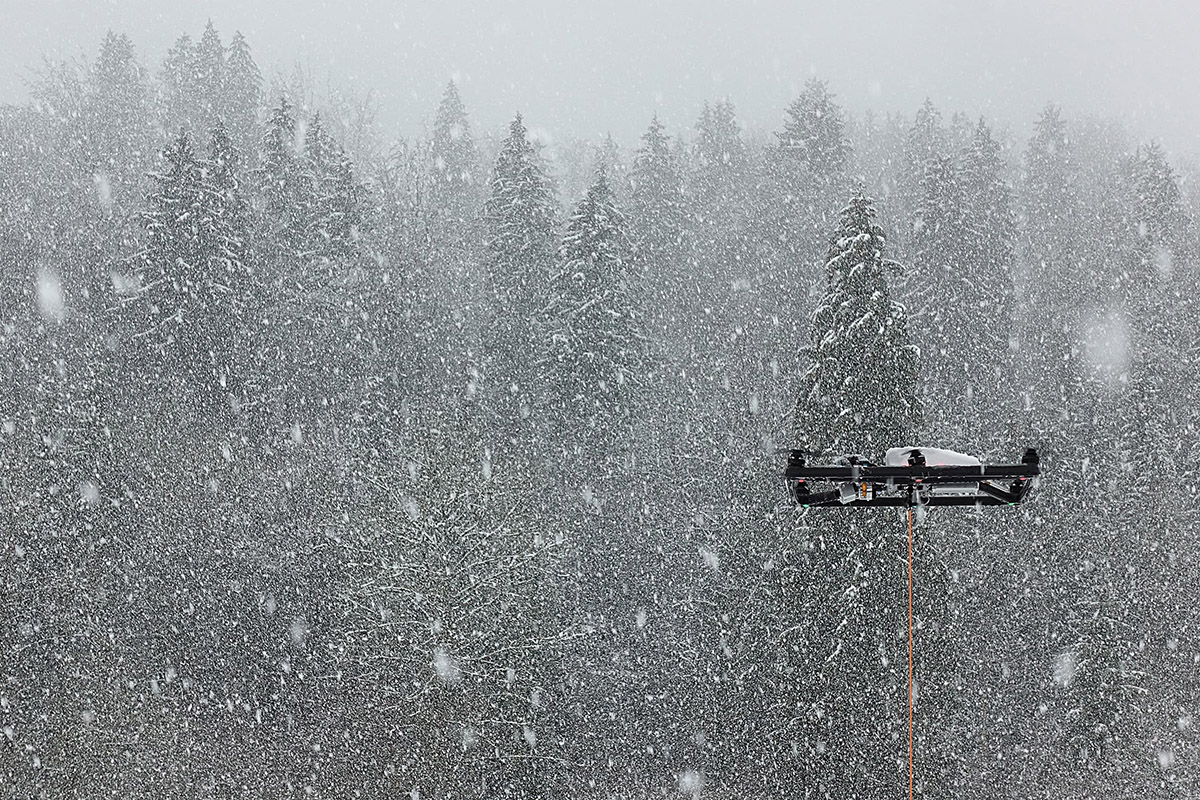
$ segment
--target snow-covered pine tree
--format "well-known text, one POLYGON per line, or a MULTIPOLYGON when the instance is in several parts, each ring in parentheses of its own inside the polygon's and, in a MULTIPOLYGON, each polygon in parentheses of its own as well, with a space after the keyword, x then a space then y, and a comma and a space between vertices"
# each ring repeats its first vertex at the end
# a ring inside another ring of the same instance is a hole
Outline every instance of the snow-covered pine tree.
POLYGON ((163 96, 164 127, 170 131, 186 130, 193 133, 192 114, 198 93, 195 66, 195 46, 189 34, 182 33, 168 52, 163 62, 161 73, 163 96))
POLYGON ((546 290, 555 262, 557 209, 552 183, 547 175, 539 152, 529 140, 520 114, 513 119, 496 161, 491 180, 491 193, 485 205, 485 261, 493 305, 492 316, 483 333, 485 387, 493 402, 497 433, 507 440, 532 410, 532 382, 540 348, 532 324, 545 306, 546 290))
POLYGON ((231 256, 244 263, 249 245, 248 208, 241 181, 241 156, 224 122, 218 121, 210 136, 207 162, 205 164, 206 188, 213 196, 212 223, 221 222, 224 226, 222 249, 228 251, 231 256))
POLYGON ((1055 527, 1030 526, 1029 561, 1038 568, 1032 589, 1043 599, 1050 621, 1023 643, 1022 652, 1045 652, 1061 668, 1055 691, 1043 695, 1047 711, 1038 769, 1046 775, 1046 786, 1071 781, 1087 792, 1118 785, 1130 740, 1129 707, 1136 683, 1120 673, 1135 634, 1128 608, 1118 599, 1129 594, 1129 574, 1125 568, 1137 540, 1110 524, 1128 511, 1117 491, 1098 498, 1081 482, 1067 478, 1056 465, 1072 465, 1086 471, 1090 462, 1118 462, 1120 413, 1116 362, 1107 381, 1097 348, 1125 338, 1123 314, 1114 308, 1114 277, 1138 236, 1129 211, 1125 182, 1108 172, 1080 170, 1081 152, 1055 105, 1046 107, 1037 123, 1025 156, 1022 259, 1023 263, 1022 374, 1027 376, 1034 436, 1040 441, 1048 473, 1043 482, 1042 515, 1054 515, 1055 527), (1110 258, 1119 263, 1101 272, 1096 269, 1110 258), (1088 181, 1098 179, 1098 191, 1084 191, 1088 181))
POLYGON ((447 85, 436 113, 430 145, 431 165, 427 205, 430 224, 435 241, 440 244, 455 241, 469 241, 470 237, 464 235, 463 226, 472 223, 477 214, 479 178, 477 154, 465 108, 455 83, 451 80, 447 85))
POLYGON ((825 264, 827 290, 813 316, 810 365, 803 375, 796 413, 796 433, 801 445, 817 452, 856 453, 878 458, 885 449, 910 440, 919 427, 920 403, 917 394, 918 365, 916 349, 909 340, 907 314, 903 306, 892 300, 889 276, 899 274, 900 266, 884 257, 885 235, 875 220, 874 202, 859 191, 842 211, 840 225, 831 240, 825 264))
POLYGON ((355 179, 352 165, 340 145, 327 134, 318 113, 305 128, 303 154, 298 164, 303 187, 295 214, 304 220, 304 254, 313 264, 345 264, 355 251, 363 219, 362 207, 364 191, 355 179))
POLYGON ((735 328, 741 304, 748 302, 750 285, 758 266, 752 238, 746 231, 751 210, 748 202, 750 161, 732 103, 725 99, 713 105, 705 104, 698 126, 687 193, 690 207, 689 236, 694 244, 675 294, 678 311, 687 321, 680 354, 681 365, 695 381, 706 372, 709 387, 730 385, 735 379, 730 373, 745 363, 739 360, 744 354, 731 352, 735 345, 746 345, 746 337, 716 339, 717 332, 735 328))
POLYGON ((1007 168, 1002 149, 981 117, 961 155, 961 173, 967 208, 977 239, 971 276, 979 305, 972 309, 979 365, 987 372, 981 372, 983 396, 992 411, 989 421, 981 420, 979 433, 987 451, 1001 447, 1014 452, 1020 443, 1011 440, 1020 407, 1014 382, 1012 341, 1015 337, 1014 273, 1015 269, 1016 219, 1013 207, 1012 189, 1005 176, 1007 168))
POLYGON ((214 334, 223 339, 218 377, 221 384, 242 406, 247 402, 243 389, 255 366, 257 321, 267 300, 265 289, 256 278, 251 247, 252 231, 249 205, 242 182, 241 155, 225 126, 219 120, 209 140, 208 157, 201 165, 206 201, 206 214, 202 221, 205 236, 212 242, 213 253, 210 260, 210 272, 223 288, 220 305, 209 312, 214 334))
MULTIPOLYGON (((424 370, 412 372, 412 378, 422 385, 416 392, 427 398, 430 414, 454 415, 472 370, 479 367, 480 334, 486 311, 481 259, 482 239, 481 209, 487 182, 482 179, 477 150, 462 99, 453 80, 446 87, 435 114, 431 137, 426 148, 414 148, 405 158, 418 171, 411 177, 416 244, 406 256, 413 263, 407 272, 411 321, 424 370)), ((393 212, 385 224, 398 220, 393 212)), ((385 204, 383 208, 400 210, 385 204)))
MULTIPOLYGON (((1160 148, 1153 143, 1141 149, 1129 164, 1129 229, 1124 232, 1128 250, 1125 268, 1117 281, 1117 292, 1129 323, 1131 357, 1120 434, 1123 458, 1131 472, 1131 490, 1137 498, 1154 498, 1149 504, 1159 510, 1165 497, 1184 485, 1175 471, 1187 460, 1178 449, 1182 444, 1167 432, 1174 427, 1179 409, 1191 404, 1175 392, 1180 380, 1187 384, 1186 343, 1176 330, 1181 297, 1174 291, 1175 244, 1180 238, 1183 216, 1181 197, 1175 177, 1160 148)), ((1149 507, 1141 511, 1154 513, 1149 507)))
POLYGON ((640 279, 645 282, 651 307, 648 311, 651 326, 661 334, 668 325, 668 319, 677 313, 678 305, 675 295, 678 287, 680 263, 684 250, 684 233, 686 221, 686 210, 682 186, 682 176, 661 123, 655 115, 642 138, 642 145, 636 152, 630 176, 631 187, 629 220, 631 236, 635 244, 634 260, 640 279))
POLYGON ((198 92, 193 100, 196 117, 197 133, 214 129, 217 123, 225 114, 224 93, 227 71, 225 48, 210 18, 203 32, 193 51, 195 80, 198 92))
POLYGON ((256 177, 262 198, 266 225, 262 228, 269 238, 271 249, 279 257, 298 255, 302 250, 306 235, 305 220, 300 210, 303 195, 302 170, 296 152, 296 125, 292 105, 285 96, 281 96, 279 104, 271 111, 261 145, 262 153, 256 177))
POLYGON ((784 162, 801 165, 821 185, 836 184, 843 180, 849 164, 851 147, 845 131, 844 113, 829 90, 827 82, 811 77, 799 96, 788 108, 783 130, 777 134, 780 154, 784 162))
POLYGON ((139 334, 147 337, 159 354, 164 371, 158 378, 167 381, 173 375, 183 380, 184 387, 211 396, 220 395, 226 381, 238 323, 240 298, 234 297, 234 281, 244 288, 243 234, 227 226, 237 215, 226 216, 239 199, 231 195, 230 152, 217 150, 224 162, 211 176, 224 184, 221 188, 206 181, 206 165, 195 156, 188 134, 182 132, 164 151, 166 170, 155 177, 156 186, 142 220, 148 239, 133 264, 141 280, 139 334))
POLYGON ((934 159, 950 154, 946 132, 943 126, 941 114, 928 97, 916 113, 913 124, 905 135, 902 164, 897 178, 896 195, 896 207, 903 224, 896 244, 906 253, 910 252, 910 247, 917 211, 921 207, 923 198, 923 184, 928 166, 934 159))
POLYGON ((477 151, 464 105, 455 84, 452 80, 447 86, 435 116, 429 152, 429 177, 423 210, 428 247, 427 270, 422 291, 429 302, 440 308, 446 322, 455 321, 455 332, 446 331, 443 338, 451 347, 445 367, 462 373, 466 371, 466 351, 477 350, 483 300, 479 260, 482 238, 480 211, 485 183, 481 178, 477 151))
POLYGON ((79 148, 80 168, 105 178, 118 203, 123 193, 134 191, 154 156, 151 135, 153 117, 150 112, 149 89, 144 71, 137 60, 132 43, 126 35, 109 31, 102 42, 99 54, 87 81, 87 92, 71 138, 79 148))
POLYGON ((795 371, 801 343, 808 333, 802 320, 823 288, 818 271, 794 267, 809 262, 827 246, 828 232, 836 223, 836 214, 852 187, 847 177, 852 151, 844 112, 825 82, 813 77, 787 109, 782 131, 775 134, 779 145, 766 151, 763 177, 747 202, 754 208, 748 219, 750 240, 762 243, 750 261, 758 263, 763 279, 759 297, 752 301, 763 321, 757 327, 761 343, 750 347, 784 356, 761 360, 762 385, 756 391, 771 416, 783 417, 793 398, 774 390, 780 383, 774 379, 780 370, 795 371))
POLYGON ((218 121, 210 137, 207 160, 201 164, 206 198, 206 214, 202 221, 205 236, 214 243, 214 277, 227 289, 229 320, 237 326, 224 333, 239 340, 243 337, 248 308, 252 308, 258 287, 254 285, 250 254, 251 231, 248 205, 241 182, 240 155, 224 124, 218 121))
POLYGON ((634 276, 626 221, 616 205, 603 167, 570 219, 559 253, 559 266, 550 283, 550 302, 545 316, 549 343, 547 368, 548 412, 574 455, 584 455, 590 464, 616 451, 628 432, 636 388, 643 368, 644 334, 635 303, 634 276))
POLYGON ((1033 411, 1035 436, 1058 439, 1078 410, 1076 401, 1082 378, 1080 347, 1082 309, 1095 302, 1079 273, 1082 266, 1077 264, 1081 235, 1075 161, 1065 123, 1056 105, 1047 106, 1035 126, 1035 133, 1026 150, 1023 193, 1025 197, 1023 255, 1026 271, 1021 281, 1026 299, 1022 344, 1028 366, 1022 368, 1033 411))
POLYGON ((978 237, 968 213, 966 197, 957 172, 949 156, 937 156, 928 164, 922 188, 924 193, 914 223, 913 266, 906 278, 906 302, 912 313, 910 319, 913 339, 921 352, 922 397, 925 410, 925 430, 939 445, 977 453, 981 445, 979 427, 985 415, 977 412, 986 399, 980 392, 989 360, 998 354, 978 352, 975 328, 976 317, 987 299, 979 296, 975 278, 978 237))
POLYGON ((228 49, 225 68, 224 93, 222 105, 229 134, 238 151, 252 157, 257 148, 258 130, 258 117, 262 96, 261 88, 262 78, 245 38, 240 31, 234 34, 228 49))
MULTIPOLYGON (((1142 148, 1137 159, 1135 217, 1142 240, 1142 279, 1150 285, 1136 295, 1146 299, 1133 316, 1134 335, 1143 342, 1131 365, 1128 422, 1123 434, 1139 502, 1134 507, 1137 521, 1154 535, 1137 537, 1141 549, 1150 551, 1136 564, 1144 595, 1184 596, 1200 579, 1200 563, 1180 568, 1177 553, 1200 552, 1200 418, 1193 389, 1200 384, 1200 341, 1196 327, 1184 321, 1197 319, 1200 309, 1197 259, 1196 220, 1183 197, 1179 177, 1160 144, 1152 143, 1142 148)), ((1186 731, 1170 722, 1177 709, 1195 701, 1200 689, 1194 679, 1198 636, 1179 634, 1190 629, 1187 604, 1138 604, 1145 625, 1143 642, 1166 643, 1148 647, 1153 673, 1146 679, 1146 700, 1141 710, 1145 740, 1152 738, 1161 752, 1177 753, 1192 748, 1196 740, 1194 725, 1186 731)), ((1180 775, 1168 775, 1167 785, 1179 787, 1180 775)))
POLYGON ((728 191, 731 183, 741 176, 747 165, 747 156, 734 105, 730 100, 724 99, 713 104, 705 103, 697 127, 697 136, 695 148, 699 171, 696 180, 698 192, 710 196, 725 196, 721 193, 728 191))
MULTIPOLYGON (((805 743, 799 768, 808 783, 832 795, 847 794, 851 774, 860 797, 892 797, 902 781, 897 768, 905 682, 900 667, 902 643, 896 634, 902 623, 902 592, 895 573, 897 539, 867 517, 829 519, 809 535, 813 545, 808 561, 813 579, 822 581, 816 594, 831 599, 809 623, 815 640, 826 642, 824 650, 788 656, 793 669, 815 675, 801 701, 806 712, 795 721, 805 743)), ((906 310, 891 298, 890 276, 901 268, 884 257, 885 238, 871 200, 859 189, 842 212, 839 226, 831 239, 825 266, 827 290, 813 316, 809 367, 801 378, 795 419, 796 435, 802 447, 822 453, 861 454, 877 462, 885 449, 912 440, 920 428, 917 351, 908 338, 906 310)))

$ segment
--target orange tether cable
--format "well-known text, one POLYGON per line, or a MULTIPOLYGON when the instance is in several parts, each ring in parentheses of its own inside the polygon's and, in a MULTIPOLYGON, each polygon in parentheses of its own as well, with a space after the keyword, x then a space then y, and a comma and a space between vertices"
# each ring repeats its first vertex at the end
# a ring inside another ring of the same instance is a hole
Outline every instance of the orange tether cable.
POLYGON ((912 613, 913 605, 913 572, 912 549, 913 540, 912 521, 912 509, 910 505, 907 512, 908 524, 908 670, 909 748, 909 800, 914 800, 913 736, 913 617, 912 613))

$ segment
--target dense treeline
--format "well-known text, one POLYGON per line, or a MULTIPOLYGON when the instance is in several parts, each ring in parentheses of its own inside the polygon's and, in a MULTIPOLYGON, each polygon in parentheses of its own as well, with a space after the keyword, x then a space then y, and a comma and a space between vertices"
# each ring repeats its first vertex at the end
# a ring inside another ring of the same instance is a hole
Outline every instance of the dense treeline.
POLYGON ((885 447, 919 441, 1007 460, 1036 444, 1049 474, 1027 510, 932 515, 917 536, 917 790, 924 797, 1194 796, 1200 697, 1198 435, 1192 392, 1200 377, 1200 238, 1178 177, 1157 145, 1132 143, 1117 126, 1043 112, 1026 144, 927 103, 912 118, 850 118, 823 81, 809 81, 771 141, 748 140, 728 99, 705 106, 693 131, 674 139, 656 117, 634 147, 573 145, 554 162, 517 116, 497 139, 477 138, 455 85, 448 85, 427 139, 384 147, 359 108, 314 106, 302 82, 267 88, 241 35, 225 44, 211 23, 197 42, 183 35, 155 73, 144 69, 127 37, 108 34, 93 65, 47 69, 30 105, 0 107, 0 577, 0 784, 10 796, 896 797, 906 779, 903 521, 887 516, 798 514, 783 498, 778 447, 880 456, 885 447), (560 187, 587 185, 563 207, 560 187))

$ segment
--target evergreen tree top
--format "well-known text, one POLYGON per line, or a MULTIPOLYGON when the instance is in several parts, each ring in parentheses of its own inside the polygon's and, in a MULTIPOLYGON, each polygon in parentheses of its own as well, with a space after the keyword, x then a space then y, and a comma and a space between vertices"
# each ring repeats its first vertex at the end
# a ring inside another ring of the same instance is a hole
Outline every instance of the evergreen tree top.
POLYGON ((263 141, 263 148, 266 154, 268 164, 276 162, 292 153, 295 148, 296 124, 292 112, 293 107, 285 95, 280 97, 279 105, 273 108, 268 119, 263 141))
POLYGON ((232 76, 238 76, 244 83, 248 82, 257 87, 261 80, 261 73, 252 56, 249 45, 241 31, 235 31, 228 49, 227 64, 229 72, 232 76))
POLYGON ((191 53, 194 46, 191 37, 188 33, 184 32, 176 39, 174 44, 168 51, 166 62, 170 62, 174 59, 181 59, 190 58, 191 53))
POLYGON ((928 138, 938 135, 942 128, 942 115, 930 98, 927 97, 917 111, 911 131, 914 136, 928 138))
POLYGON ((1026 163, 1032 167, 1054 161, 1064 162, 1069 160, 1069 140, 1066 122, 1062 119, 1060 109, 1057 105, 1048 104, 1035 124, 1035 131, 1026 154, 1026 163))
POLYGON ((705 102, 698 125, 697 150, 702 160, 710 167, 727 167, 739 165, 744 158, 744 146, 733 103, 725 98, 712 105, 705 102))
POLYGON ((199 43, 201 51, 211 51, 224 53, 224 46, 211 18, 207 20, 205 28, 199 43))
POLYGON ((566 262, 586 260, 620 261, 626 257, 629 251, 629 244, 625 234, 625 219, 616 206, 605 168, 602 164, 597 171, 597 176, 568 222, 559 256, 566 262))
POLYGON ((670 141, 665 134, 663 126, 655 114, 646 132, 641 137, 642 144, 635 153, 631 172, 635 203, 641 195, 664 192, 673 195, 679 190, 680 178, 676 172, 670 141))
POLYGON ((332 158, 332 144, 329 138, 325 133, 320 114, 316 111, 304 131, 304 139, 303 144, 305 161, 311 165, 320 168, 330 163, 332 158))
POLYGON ((521 116, 519 112, 510 124, 509 135, 503 142, 497 158, 491 182, 492 196, 488 202, 488 215, 494 217, 502 213, 504 208, 517 204, 527 212, 544 217, 552 206, 552 186, 549 178, 546 174, 537 148, 530 142, 521 116))
POLYGON ((966 198, 957 174, 953 159, 946 155, 935 155, 927 165, 922 182, 923 197, 917 212, 916 234, 920 247, 932 237, 936 237, 939 233, 960 231, 965 223, 965 210, 966 198))
POLYGON ((806 84, 800 95, 788 108, 783 130, 777 134, 782 155, 805 165, 817 176, 828 179, 844 172, 848 164, 851 146, 845 134, 844 114, 825 82, 812 77, 806 84))
POLYGON ((436 113, 431 143, 435 181, 433 187, 439 203, 447 203, 447 198, 441 196, 448 190, 460 189, 473 183, 476 170, 476 152, 465 108, 454 82, 450 81, 436 113))
POLYGON ((835 282, 846 278, 853 267, 864 264, 877 267, 882 275, 884 268, 895 270, 899 267, 893 262, 884 259, 883 254, 886 242, 886 237, 882 228, 875 220, 877 215, 873 200, 859 187, 847 206, 841 210, 838 228, 831 238, 826 261, 826 270, 830 280, 835 282))
POLYGON ((225 48, 210 18, 195 50, 196 54, 200 61, 201 68, 213 71, 213 75, 218 75, 223 71, 225 64, 225 48))
POLYGON ((813 316, 811 363, 803 377, 796 418, 797 435, 803 445, 840 453, 878 453, 900 441, 908 441, 919 425, 916 353, 908 338, 906 310, 892 299, 886 273, 899 271, 898 265, 884 258, 885 235, 875 220, 874 202, 859 189, 841 213, 837 230, 831 238, 826 265, 828 287, 813 316))
POLYGON ((640 138, 641 144, 635 153, 634 164, 635 170, 640 166, 644 169, 654 165, 667 163, 670 159, 670 139, 666 136, 664 127, 655 113, 646 131, 640 138))
POLYGON ((1138 150, 1136 166, 1137 213, 1143 236, 1157 240, 1163 239, 1171 229, 1185 227, 1187 220, 1184 210, 1182 194, 1174 171, 1170 165, 1162 148, 1158 143, 1152 142, 1138 150))
POLYGON ((1029 143, 1025 155, 1026 202, 1029 206, 1032 219, 1040 221, 1065 219, 1073 203, 1075 173, 1067 125, 1062 118, 1058 107, 1052 104, 1046 107, 1035 125, 1035 132, 1029 143))
POLYGON ((102 42, 97 60, 94 66, 94 75, 100 82, 115 82, 140 81, 143 75, 142 68, 137 60, 132 42, 126 34, 117 34, 109 30, 102 42))
MULTIPOLYGON (((490 195, 485 204, 484 215, 487 224, 486 245, 493 261, 506 264, 502 271, 523 274, 548 270, 554 256, 557 209, 552 182, 545 171, 538 150, 529 140, 520 114, 510 123, 508 136, 503 142, 492 172, 490 195)), ((496 276, 502 282, 528 283, 527 279, 515 274, 496 276)))
POLYGON ((994 137, 991 129, 984 118, 980 117, 974 129, 971 137, 964 149, 964 172, 970 174, 976 170, 987 167, 992 168, 998 173, 1003 165, 1002 146, 994 137))
POLYGON ((447 150, 456 142, 464 142, 468 147, 472 147, 472 140, 465 107, 454 81, 449 81, 436 113, 433 135, 435 148, 447 150))

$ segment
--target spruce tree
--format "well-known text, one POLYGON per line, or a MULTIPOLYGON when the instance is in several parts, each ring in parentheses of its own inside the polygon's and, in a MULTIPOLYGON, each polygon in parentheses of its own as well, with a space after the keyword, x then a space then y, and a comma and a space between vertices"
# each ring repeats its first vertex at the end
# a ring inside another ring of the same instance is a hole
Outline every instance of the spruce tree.
POLYGON ((560 423, 564 439, 593 458, 610 450, 628 429, 633 409, 633 397, 642 372, 643 335, 634 302, 635 289, 626 221, 615 204, 604 167, 570 219, 559 253, 559 268, 551 280, 546 319, 549 337, 548 384, 552 399, 549 413, 560 423))
POLYGON ((210 18, 193 52, 194 69, 198 92, 195 98, 197 131, 211 131, 225 114, 224 92, 227 72, 224 45, 210 18))
POLYGON ((149 91, 145 74, 135 55, 133 45, 128 36, 109 31, 102 43, 99 54, 87 81, 87 91, 73 137, 79 148, 83 169, 106 176, 115 195, 136 186, 153 155, 149 91))
POLYGON ((935 159, 950 155, 946 132, 943 127, 941 114, 928 97, 916 114, 913 124, 905 136, 902 164, 898 178, 897 193, 898 209, 904 222, 903 231, 898 244, 908 252, 917 213, 923 202, 923 185, 927 169, 935 159))
MULTIPOLYGON (((833 222, 829 213, 840 206, 849 187, 846 175, 850 165, 851 145, 847 136, 845 114, 825 82, 814 78, 808 81, 798 98, 788 107, 783 130, 777 133, 778 147, 767 153, 768 181, 755 193, 761 195, 751 221, 758 224, 751 236, 774 245, 775 269, 782 270, 821 251, 833 222)), ((771 307, 774 317, 790 316, 790 311, 819 290, 819 280, 806 281, 788 280, 789 291, 778 295, 780 303, 771 307)), ((784 330, 770 332, 784 336, 784 346, 793 345, 804 334, 798 327, 785 325, 784 330)), ((756 260, 766 261, 769 255, 755 255, 756 260)))
POLYGON ((173 372, 189 388, 212 397, 221 394, 227 383, 240 322, 241 296, 248 284, 245 261, 245 232, 236 229, 241 201, 233 171, 236 161, 222 131, 214 136, 214 153, 220 162, 206 163, 196 158, 188 135, 182 132, 163 153, 167 171, 155 176, 156 186, 143 220, 148 241, 134 262, 142 284, 139 335, 150 337, 160 355, 165 379, 173 372))
POLYGON ((734 105, 730 100, 721 100, 713 104, 705 103, 697 126, 696 153, 700 170, 699 181, 701 193, 716 195, 731 188, 731 183, 745 170, 747 159, 745 145, 742 139, 734 105))
POLYGON ((162 80, 165 97, 165 128, 173 131, 182 129, 192 132, 194 127, 192 116, 199 95, 195 65, 195 45, 188 34, 184 33, 176 41, 165 57, 162 69, 162 80))
POLYGON ((825 82, 812 77, 806 84, 800 95, 788 108, 783 131, 778 134, 780 156, 785 163, 801 165, 822 185, 832 184, 842 179, 849 165, 851 147, 845 131, 844 114, 825 82))
POLYGON ((808 353, 811 364, 801 378, 800 398, 796 415, 797 435, 804 446, 821 452, 858 453, 877 458, 887 448, 909 441, 918 428, 920 406, 917 394, 917 352, 909 340, 907 314, 903 306, 892 300, 889 276, 897 275, 901 267, 883 256, 885 236, 877 222, 873 201, 859 191, 841 213, 840 225, 830 241, 825 264, 827 290, 813 315, 812 345, 808 353))
POLYGON ((1021 345, 1029 366, 1022 369, 1034 416, 1035 436, 1056 436, 1085 410, 1079 392, 1083 380, 1079 342, 1083 308, 1095 305, 1098 299, 1081 274, 1081 266, 1077 261, 1081 246, 1076 166, 1066 125, 1057 107, 1050 105, 1042 112, 1025 155, 1023 260, 1027 267, 1025 315, 1021 345))
POLYGON ((335 241, 336 209, 336 193, 332 184, 333 170, 335 162, 335 145, 324 129, 320 115, 316 113, 305 127, 302 154, 298 164, 302 188, 294 213, 303 219, 305 257, 314 262, 328 261, 338 248, 335 241))
POLYGON ((222 106, 231 138, 239 152, 252 154, 256 151, 259 108, 262 100, 261 83, 261 74, 253 58, 244 36, 236 31, 228 49, 225 69, 224 94, 222 106))
MULTIPOLYGON (((616 744, 648 709, 642 701, 656 681, 630 668, 646 645, 635 627, 617 623, 634 617, 650 598, 645 583, 656 580, 650 564, 657 561, 638 522, 637 506, 616 500, 637 489, 634 431, 644 387, 645 357, 642 324, 636 303, 637 291, 626 221, 618 209, 602 162, 595 179, 568 222, 543 324, 548 357, 545 365, 546 411, 552 426, 558 489, 567 498, 582 491, 596 499, 596 507, 571 502, 564 524, 570 533, 566 548, 577 565, 567 614, 560 616, 560 628, 592 631, 565 655, 572 672, 595 673, 597 680, 562 688, 564 703, 606 709, 598 718, 575 720, 568 729, 575 760, 618 780, 624 772, 613 763, 624 748, 616 744), (630 567, 643 577, 634 584, 625 577, 630 567), (614 651, 622 654, 616 665, 611 658, 614 651), (601 503, 611 506, 599 514, 601 503)), ((635 731, 639 741, 654 742, 654 738, 635 731)))
POLYGON ((980 353, 991 353, 990 358, 983 358, 984 363, 991 362, 997 369, 995 390, 989 394, 999 403, 1015 404, 1010 379, 1011 361, 1007 354, 1015 320, 1014 295, 1016 230, 1017 226, 1013 203, 1013 191, 1005 176, 1007 167, 1001 148, 985 121, 981 118, 961 156, 961 174, 969 217, 973 220, 977 238, 975 279, 982 305, 975 310, 979 312, 980 353))
POLYGON ((430 223, 438 232, 435 238, 439 245, 456 240, 465 240, 463 226, 474 218, 477 198, 476 188, 479 183, 477 153, 464 106, 455 83, 451 81, 447 85, 435 117, 431 144, 431 168, 428 203, 430 223))
POLYGON ((262 151, 257 176, 267 222, 266 231, 280 256, 301 252, 307 235, 305 220, 299 210, 303 199, 302 168, 296 153, 296 123, 293 113, 293 107, 286 97, 281 97, 279 105, 272 110, 268 120, 261 147, 262 151))
POLYGON ((446 87, 435 114, 431 137, 411 186, 420 193, 418 244, 410 255, 415 256, 409 278, 412 284, 414 324, 419 329, 427 370, 420 375, 423 385, 419 393, 428 400, 431 413, 452 415, 463 396, 463 385, 480 365, 480 337, 486 318, 485 287, 481 259, 483 239, 481 212, 487 183, 483 178, 467 112, 453 80, 446 87))
POLYGON ((975 345, 977 319, 989 299, 979 295, 975 279, 978 235, 968 215, 965 193, 951 159, 940 155, 928 165, 923 183, 923 197, 914 222, 914 267, 906 277, 907 301, 912 312, 913 338, 921 352, 922 397, 935 402, 926 403, 926 425, 935 443, 954 449, 977 451, 980 445, 978 406, 987 401, 982 392, 983 376, 978 373, 995 354, 985 353, 982 361, 975 345))
POLYGON ((679 284, 687 214, 682 187, 682 177, 661 122, 654 116, 635 156, 630 176, 630 231, 636 247, 634 259, 640 276, 648 289, 654 314, 653 325, 660 330, 665 327, 668 319, 677 309, 676 290, 679 284))
POLYGON ((490 195, 485 206, 485 262, 494 305, 491 319, 484 333, 484 346, 487 359, 485 378, 496 407, 498 431, 510 431, 532 412, 532 385, 538 345, 531 323, 544 308, 547 286, 555 260, 555 229, 557 212, 552 185, 536 148, 530 142, 519 114, 512 122, 494 166, 490 195))
POLYGON ((738 303, 746 300, 747 293, 736 290, 734 286, 745 286, 752 263, 750 253, 751 239, 746 235, 750 163, 732 102, 724 100, 713 105, 705 104, 698 126, 689 185, 690 224, 688 233, 694 244, 678 292, 682 312, 692 324, 693 332, 684 343, 686 367, 695 373, 704 368, 719 381, 733 380, 729 372, 737 368, 738 356, 727 347, 735 343, 727 339, 713 348, 715 334, 739 314, 738 303))

